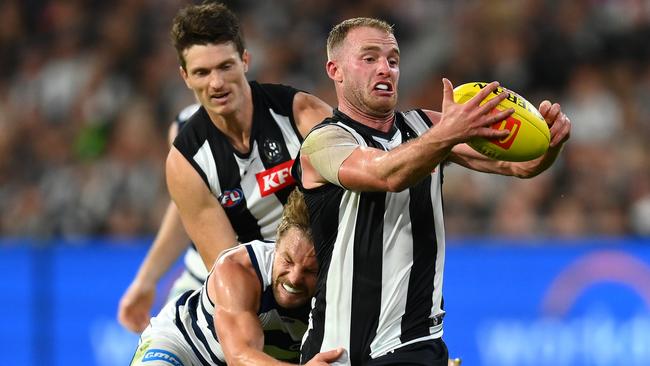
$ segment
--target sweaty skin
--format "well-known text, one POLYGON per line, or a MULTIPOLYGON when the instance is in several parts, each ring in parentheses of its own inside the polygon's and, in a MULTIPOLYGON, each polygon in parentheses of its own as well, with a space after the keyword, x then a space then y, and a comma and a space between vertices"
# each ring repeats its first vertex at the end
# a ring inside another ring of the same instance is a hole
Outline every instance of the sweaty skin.
POLYGON ((302 153, 308 156, 313 167, 328 181, 342 187, 338 177, 339 168, 343 163, 359 145, 355 138, 347 131, 342 128, 333 125, 317 129, 308 135, 303 144, 301 149, 302 153))

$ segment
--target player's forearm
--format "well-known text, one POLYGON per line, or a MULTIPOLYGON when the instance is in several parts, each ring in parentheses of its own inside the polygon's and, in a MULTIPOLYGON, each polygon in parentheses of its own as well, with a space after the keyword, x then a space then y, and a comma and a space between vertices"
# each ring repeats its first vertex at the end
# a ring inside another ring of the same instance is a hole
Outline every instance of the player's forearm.
POLYGON ((216 260, 223 251, 232 247, 237 244, 236 236, 227 219, 220 220, 216 220, 217 214, 216 210, 206 209, 206 210, 183 221, 208 271, 211 269, 216 260))
POLYGON ((201 241, 202 243, 204 240, 199 241, 195 240, 194 242, 196 247, 207 270, 209 272, 222 251, 230 247, 231 246, 226 246, 218 247, 215 245, 211 245, 208 243, 197 244, 201 241))
POLYGON ((136 281, 145 281, 151 283, 157 283, 160 278, 165 274, 189 245, 189 238, 184 229, 175 205, 170 201, 157 234, 136 276, 136 281))
POLYGON ((546 153, 539 158, 528 162, 518 163, 513 163, 513 175, 520 178, 531 178, 540 174, 552 166, 562 150, 562 145, 549 148, 546 153))
POLYGON ((277 360, 261 351, 251 347, 248 347, 237 352, 233 353, 231 357, 227 357, 226 361, 228 365, 241 366, 256 366, 260 365, 273 366, 288 366, 293 364, 277 360))
MULTIPOLYGON (((193 235, 192 239, 208 271, 211 269, 214 263, 222 252, 223 251, 236 245, 236 240, 225 240, 223 235, 212 230, 204 230, 193 235)), ((193 233, 191 229, 189 233, 193 233)))
POLYGON ((421 137, 399 147, 380 157, 376 163, 376 167, 380 171, 379 175, 385 179, 389 190, 394 192, 401 191, 417 183, 427 176, 430 175, 434 168, 446 159, 453 145, 443 136, 438 133, 435 129, 431 129, 421 137))

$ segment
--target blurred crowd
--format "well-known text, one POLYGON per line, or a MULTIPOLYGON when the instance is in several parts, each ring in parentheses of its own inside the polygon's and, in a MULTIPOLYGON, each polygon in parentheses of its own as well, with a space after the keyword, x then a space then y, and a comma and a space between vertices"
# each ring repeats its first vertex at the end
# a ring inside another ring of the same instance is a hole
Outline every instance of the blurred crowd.
MULTIPOLYGON (((451 237, 490 235, 520 237, 543 236, 550 237, 650 235, 650 2, 645 0, 554 0, 491 1, 371 0, 365 1, 287 0, 265 1, 225 1, 241 17, 252 60, 250 79, 288 84, 313 93, 335 106, 333 86, 324 71, 326 36, 333 23, 353 16, 376 16, 395 24, 401 52, 400 110, 422 105, 435 110, 441 109, 442 75, 457 85, 467 82, 497 80, 537 105, 544 99, 560 102, 573 124, 572 137, 559 162, 549 171, 528 181, 474 173, 452 165, 445 168, 444 194, 447 232, 451 237)), ((2 0, 0 8, 0 236, 77 237, 92 235, 150 235, 155 233, 168 200, 164 177, 164 161, 168 148, 165 133, 175 114, 194 99, 179 77, 176 55, 167 35, 174 13, 189 1, 169 0, 2 0)))

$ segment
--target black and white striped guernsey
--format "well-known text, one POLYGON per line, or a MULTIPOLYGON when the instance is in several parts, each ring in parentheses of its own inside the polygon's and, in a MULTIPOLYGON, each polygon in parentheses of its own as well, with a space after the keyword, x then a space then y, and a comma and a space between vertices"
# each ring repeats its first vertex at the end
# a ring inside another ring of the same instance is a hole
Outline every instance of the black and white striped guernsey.
MULTIPOLYGON (((275 300, 272 289, 272 269, 275 243, 259 241, 254 241, 244 245, 249 255, 251 262, 257 273, 262 291, 261 303, 258 315, 264 334, 264 352, 277 359, 289 362, 297 362, 299 358, 299 350, 302 337, 307 327, 307 320, 309 312, 309 304, 295 309, 285 309, 279 306, 275 300)), ((200 290, 189 291, 179 297, 176 301, 175 308, 174 323, 202 365, 225 365, 225 358, 214 329, 214 305, 208 296, 206 287, 208 280, 200 290)))
POLYGON ((290 173, 291 166, 299 150, 302 139, 296 127, 293 115, 293 100, 297 90, 287 86, 271 84, 260 84, 251 80, 250 84, 254 109, 250 145, 251 149, 248 154, 242 154, 235 150, 225 136, 211 121, 205 109, 201 107, 191 116, 174 141, 174 145, 190 163, 199 174, 214 196, 218 199, 225 211, 238 237, 238 242, 246 242, 257 239, 273 240, 283 206, 296 183, 290 173))
MULTIPOLYGON (((303 189, 310 214, 312 230, 320 269, 317 291, 313 302, 309 328, 302 345, 302 361, 306 362, 319 352, 341 347, 348 349, 351 365, 363 365, 371 358, 376 358, 405 345, 442 336, 442 319, 444 315, 442 293, 444 258, 444 234, 441 190, 442 174, 440 164, 430 175, 415 185, 401 192, 354 192, 330 183, 314 189, 303 189)), ((396 119, 392 130, 386 133, 372 129, 353 120, 336 109, 333 118, 327 120, 317 128, 333 124, 350 132, 361 146, 368 146, 388 151, 422 134, 432 125, 423 111, 396 112, 396 119)))

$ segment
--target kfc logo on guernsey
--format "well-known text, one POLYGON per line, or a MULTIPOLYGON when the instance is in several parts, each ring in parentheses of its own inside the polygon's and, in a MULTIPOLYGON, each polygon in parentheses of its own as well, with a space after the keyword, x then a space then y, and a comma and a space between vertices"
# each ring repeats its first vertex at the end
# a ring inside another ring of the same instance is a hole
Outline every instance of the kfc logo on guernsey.
MULTIPOLYGON (((510 116, 506 119, 502 121, 494 123, 490 128, 497 130, 506 130, 511 131, 509 135, 500 140, 494 139, 488 140, 492 143, 506 150, 508 150, 512 145, 520 129, 521 125, 521 121, 510 116)), ((493 110, 492 114, 498 112, 497 110, 493 110)))
POLYGON ((295 185, 295 181, 291 174, 291 168, 294 160, 290 160, 264 171, 256 174, 256 177, 262 198, 290 186, 295 185))
POLYGON ((220 204, 221 202, 222 207, 227 208, 233 207, 241 203, 244 197, 242 190, 238 188, 231 190, 227 190, 223 192, 223 193, 219 198, 220 204))

